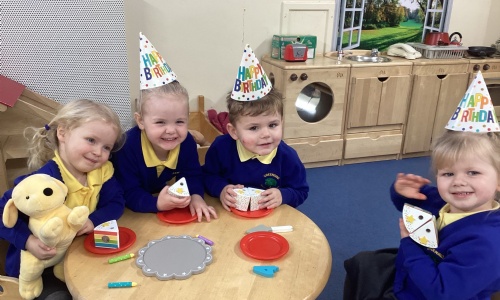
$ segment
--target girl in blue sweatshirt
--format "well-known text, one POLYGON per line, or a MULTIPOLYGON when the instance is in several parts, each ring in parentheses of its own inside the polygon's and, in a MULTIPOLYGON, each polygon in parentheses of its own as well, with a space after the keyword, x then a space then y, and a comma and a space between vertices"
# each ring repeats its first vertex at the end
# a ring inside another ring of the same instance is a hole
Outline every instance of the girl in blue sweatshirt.
MULTIPOLYGON (((68 188, 68 193, 65 204, 70 208, 83 205, 87 206, 90 211, 89 218, 77 235, 87 234, 93 231, 94 227, 106 221, 120 218, 124 210, 125 203, 121 186, 113 176, 114 171, 112 164, 108 160, 112 151, 118 149, 123 142, 123 134, 119 119, 115 112, 106 105, 89 100, 82 99, 70 102, 62 107, 50 123, 41 128, 34 128, 35 133, 30 142, 28 164, 31 169, 37 169, 31 174, 40 173, 47 174, 63 182, 68 188)), ((10 243, 6 259, 5 272, 10 276, 18 277, 20 269, 20 253, 22 249, 28 251, 41 260, 53 257, 56 253, 56 249, 49 247, 33 235, 28 227, 28 217, 21 213, 14 228, 7 228, 0 221, 0 237, 10 243)), ((66 295, 71 300, 65 284, 52 277, 52 269, 46 269, 43 275, 44 289, 38 299, 43 299, 51 295, 66 295)), ((1 214, 12 193, 12 188, 4 194, 0 202, 1 214)), ((16 179, 13 184, 17 184, 29 174, 16 179)))
POLYGON ((430 248, 422 246, 411 239, 402 219, 400 221, 401 242, 398 251, 383 250, 372 252, 364 252, 345 262, 347 274, 343 299, 490 299, 491 295, 500 289, 500 212, 497 194, 500 189, 500 133, 483 133, 448 131, 435 143, 432 154, 432 164, 437 178, 437 187, 429 186, 430 180, 411 174, 398 174, 395 182, 391 187, 391 198, 397 209, 401 211, 405 203, 417 206, 430 212, 437 218, 438 244, 437 248, 430 248))

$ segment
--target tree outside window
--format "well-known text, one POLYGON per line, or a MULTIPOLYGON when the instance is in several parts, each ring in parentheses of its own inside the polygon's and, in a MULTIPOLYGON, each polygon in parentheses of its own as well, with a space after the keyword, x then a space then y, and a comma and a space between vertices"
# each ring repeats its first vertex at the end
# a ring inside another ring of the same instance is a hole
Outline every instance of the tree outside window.
POLYGON ((433 31, 446 31, 448 26, 450 11, 451 13, 452 0, 341 0, 337 3, 336 14, 339 20, 338 27, 334 32, 334 50, 359 48, 364 49, 374 49, 384 50, 394 43, 422 42, 426 33, 433 31))

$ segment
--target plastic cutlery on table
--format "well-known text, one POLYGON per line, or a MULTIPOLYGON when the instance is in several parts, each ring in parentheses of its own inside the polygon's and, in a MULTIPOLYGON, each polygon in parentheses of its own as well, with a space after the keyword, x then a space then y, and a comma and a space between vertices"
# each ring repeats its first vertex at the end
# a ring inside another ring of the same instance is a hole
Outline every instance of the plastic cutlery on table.
POLYGON ((255 227, 251 228, 246 231, 247 234, 250 233, 262 231, 278 233, 279 232, 288 232, 293 231, 293 226, 289 225, 279 226, 272 226, 270 227, 262 224, 255 227))

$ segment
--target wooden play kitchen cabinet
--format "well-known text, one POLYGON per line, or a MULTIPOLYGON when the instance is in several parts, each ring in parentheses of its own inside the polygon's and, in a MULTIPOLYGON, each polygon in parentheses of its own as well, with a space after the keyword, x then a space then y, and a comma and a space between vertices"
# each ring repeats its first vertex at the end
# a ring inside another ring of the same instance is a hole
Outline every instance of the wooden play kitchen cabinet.
POLYGON ((343 64, 323 56, 316 56, 316 58, 297 63, 291 63, 280 60, 264 57, 261 61, 263 67, 275 88, 281 92, 284 100, 284 140, 297 151, 303 163, 311 167, 317 165, 339 165, 342 157, 344 143, 343 138, 344 115, 349 77, 350 64, 343 64))
POLYGON ((385 156, 389 159, 396 159, 400 152, 403 139, 403 132, 408 106, 408 97, 411 86, 411 63, 405 61, 395 64, 372 64, 368 66, 364 64, 352 64, 349 88, 348 104, 346 113, 344 163, 372 160, 385 156))
POLYGON ((468 84, 469 76, 468 69, 469 61, 458 59, 434 60, 430 59, 428 60, 415 60, 413 67, 413 87, 410 100, 410 106, 403 150, 403 157, 409 157, 423 154, 428 155, 430 151, 432 140, 438 137, 443 131, 446 124, 457 107, 459 100, 464 97, 468 84))
POLYGON ((409 60, 393 57, 391 62, 381 63, 351 62, 344 59, 339 61, 334 53, 328 53, 305 62, 287 62, 267 57, 262 58, 261 62, 276 89, 282 92, 284 101, 284 140, 296 150, 306 167, 335 165, 429 155, 432 139, 439 135, 466 91, 470 74, 468 59, 427 59, 409 60), (307 103, 314 113, 310 116, 302 110, 307 103))

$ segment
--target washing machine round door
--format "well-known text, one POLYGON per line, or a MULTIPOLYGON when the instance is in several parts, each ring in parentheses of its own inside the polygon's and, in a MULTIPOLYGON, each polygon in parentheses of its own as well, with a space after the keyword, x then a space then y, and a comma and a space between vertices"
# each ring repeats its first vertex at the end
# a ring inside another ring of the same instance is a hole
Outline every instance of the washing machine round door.
POLYGON ((309 84, 303 88, 297 97, 295 104, 296 109, 298 114, 301 119, 307 122, 317 122, 323 120, 331 110, 334 102, 333 94, 330 88, 324 84, 317 82, 309 84))

